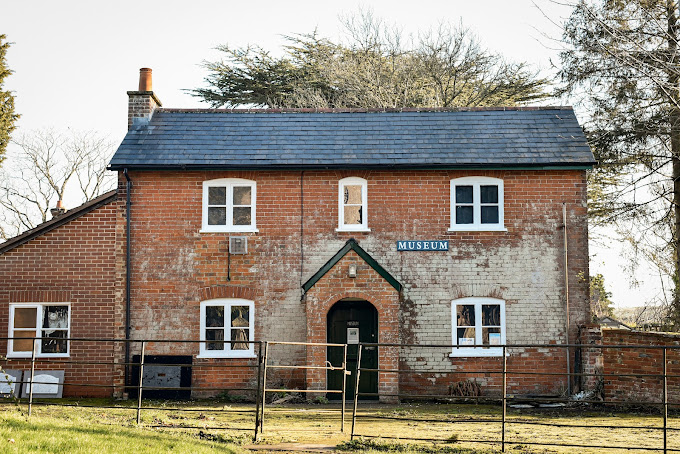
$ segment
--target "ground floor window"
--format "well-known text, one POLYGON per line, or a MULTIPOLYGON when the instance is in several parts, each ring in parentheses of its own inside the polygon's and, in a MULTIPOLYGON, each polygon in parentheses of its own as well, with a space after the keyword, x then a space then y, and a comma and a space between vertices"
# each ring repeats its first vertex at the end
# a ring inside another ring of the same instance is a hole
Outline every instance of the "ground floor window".
POLYGON ((200 356, 205 357, 254 357, 254 344, 250 343, 254 338, 253 328, 254 312, 254 304, 252 300, 225 298, 223 299, 216 299, 200 302, 201 333, 200 356))
POLYGON ((36 343, 36 356, 51 356, 56 357, 69 355, 70 319, 70 305, 66 303, 28 303, 26 304, 10 304, 10 311, 9 335, 12 339, 8 342, 8 356, 15 357, 31 357, 33 349, 33 338, 43 338, 36 343))
POLYGON ((505 315, 505 301, 493 298, 470 297, 452 300, 452 342, 454 346, 451 356, 502 356, 502 349, 500 345, 506 344, 505 315))

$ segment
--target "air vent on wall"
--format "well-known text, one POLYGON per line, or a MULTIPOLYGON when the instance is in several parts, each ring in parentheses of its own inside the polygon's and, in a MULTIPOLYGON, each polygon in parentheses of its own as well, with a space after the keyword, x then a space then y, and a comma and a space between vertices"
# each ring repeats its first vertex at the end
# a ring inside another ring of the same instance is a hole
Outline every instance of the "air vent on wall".
POLYGON ((247 254, 247 237, 243 236, 235 236, 229 238, 229 252, 232 254, 247 254))

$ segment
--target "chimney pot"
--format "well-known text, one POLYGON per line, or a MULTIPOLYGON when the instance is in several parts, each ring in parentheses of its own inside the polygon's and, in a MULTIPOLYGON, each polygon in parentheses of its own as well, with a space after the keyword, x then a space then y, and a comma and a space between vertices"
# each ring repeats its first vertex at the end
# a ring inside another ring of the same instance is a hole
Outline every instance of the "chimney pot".
POLYGON ((139 91, 152 91, 152 68, 140 68, 139 91))
POLYGON ((55 218, 67 212, 67 211, 64 207, 62 200, 58 200, 55 208, 50 209, 50 213, 51 213, 53 218, 55 218))

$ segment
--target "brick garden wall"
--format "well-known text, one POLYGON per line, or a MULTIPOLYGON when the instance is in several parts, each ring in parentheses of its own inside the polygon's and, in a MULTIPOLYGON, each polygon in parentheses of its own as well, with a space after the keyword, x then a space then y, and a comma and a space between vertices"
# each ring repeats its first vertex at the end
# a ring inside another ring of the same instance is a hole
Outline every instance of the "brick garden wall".
MULTIPOLYGON (((663 386, 663 350, 651 347, 668 346, 680 346, 680 334, 640 332, 627 330, 590 328, 589 339, 593 339, 595 344, 599 340, 604 349, 590 349, 586 357, 589 363, 597 367, 586 368, 585 372, 598 374, 588 382, 592 386, 599 379, 603 380, 604 398, 609 401, 621 403, 658 403, 662 401, 663 386), (614 348, 614 346, 637 346, 637 348, 614 348)), ((667 381, 669 401, 680 402, 680 349, 669 349, 667 351, 667 381)))
MULTIPOLYGON (((121 322, 116 304, 117 298, 114 277, 116 273, 116 216, 120 214, 118 202, 113 201, 0 255, 0 326, 4 327, 3 337, 7 334, 10 303, 70 303, 71 338, 85 338, 111 339, 120 334, 121 322)), ((52 358, 36 362, 36 370, 65 370, 64 396, 110 396, 113 391, 113 385, 121 383, 122 369, 110 365, 80 364, 70 364, 69 361, 114 362, 116 348, 112 342, 91 342, 73 341, 70 345, 70 358, 52 358), (106 387, 78 386, 80 384, 101 385, 106 387)), ((12 369, 30 369, 30 360, 13 360, 0 366, 12 369)), ((0 356, 4 356, 7 351, 7 342, 0 339, 0 356)))

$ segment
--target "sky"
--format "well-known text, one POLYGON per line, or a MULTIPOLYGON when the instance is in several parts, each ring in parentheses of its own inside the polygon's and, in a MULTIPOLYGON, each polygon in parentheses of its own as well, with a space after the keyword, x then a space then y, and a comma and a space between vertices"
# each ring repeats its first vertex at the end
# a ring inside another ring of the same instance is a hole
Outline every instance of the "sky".
MULTIPOLYGON (((6 80, 4 88, 14 91, 16 112, 21 114, 15 136, 40 129, 94 131, 107 136, 116 144, 122 140, 127 128, 127 91, 138 89, 139 67, 153 68, 153 90, 166 108, 209 108, 184 90, 204 86, 203 79, 207 74, 201 63, 220 59, 215 47, 222 44, 238 47, 253 44, 275 52, 280 49, 284 35, 317 31, 322 37, 342 38, 343 29, 340 18, 371 9, 374 15, 413 34, 437 27, 440 23, 463 24, 476 34, 483 46, 516 61, 525 61, 548 74, 558 61, 560 31, 558 24, 568 17, 571 9, 551 0, 421 0, 417 2, 392 0, 323 2, 319 1, 269 1, 247 2, 203 0, 121 0, 106 2, 66 0, 16 0, 4 2, 0 19, 0 31, 12 45, 7 54, 7 63, 14 74, 6 80)), ((635 305, 658 291, 657 279, 645 268, 638 271, 637 280, 643 284, 634 290, 629 287, 618 248, 592 244, 591 273, 602 272, 617 304, 625 306, 635 305)))

